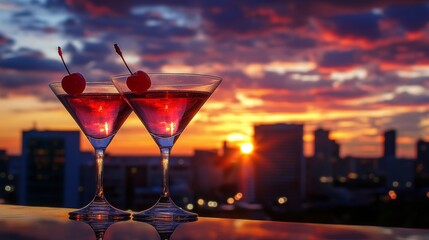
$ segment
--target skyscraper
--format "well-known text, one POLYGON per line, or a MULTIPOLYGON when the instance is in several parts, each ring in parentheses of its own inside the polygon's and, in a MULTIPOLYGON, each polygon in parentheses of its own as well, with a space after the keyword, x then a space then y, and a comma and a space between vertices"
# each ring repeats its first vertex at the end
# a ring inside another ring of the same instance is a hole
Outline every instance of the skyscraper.
POLYGON ((308 176, 307 180, 308 180, 307 190, 310 195, 325 195, 329 194, 329 190, 331 189, 334 177, 334 165, 339 159, 339 145, 333 140, 329 139, 329 130, 319 128, 314 131, 314 157, 307 162, 308 176))
POLYGON ((0 150, 0 203, 4 203, 7 194, 7 190, 8 178, 7 180, 8 172, 8 162, 7 155, 5 150, 0 150))
POLYGON ((255 198, 256 202, 264 204, 275 204, 280 198, 287 199, 286 205, 294 208, 298 207, 305 193, 305 162, 303 154, 303 124, 275 124, 273 125, 258 125, 254 127, 254 152, 253 156, 255 179, 255 198))
POLYGON ((217 150, 196 150, 194 151, 192 168, 193 172, 193 188, 197 197, 202 198, 214 198, 219 188, 222 183, 222 172, 220 167, 217 163, 219 158, 217 150))
POLYGON ((392 129, 384 132, 384 154, 380 161, 379 168, 379 172, 384 179, 384 184, 386 189, 412 189, 415 185, 414 181, 415 169, 415 161, 407 159, 401 159, 396 157, 396 130, 392 129))
POLYGON ((79 171, 80 161, 80 131, 43 131, 31 130, 23 132, 22 143, 22 154, 19 184, 19 204, 26 205, 51 206, 78 207, 79 203, 79 192, 78 194, 80 175, 79 171))
POLYGON ((384 132, 384 155, 382 155, 386 158, 395 158, 396 156, 396 130, 392 129, 384 132))
POLYGON ((226 140, 223 144, 223 153, 219 159, 219 165, 221 169, 222 173, 222 177, 221 190, 222 194, 226 196, 233 196, 239 192, 240 164, 241 155, 239 147, 234 146, 229 146, 226 140))
POLYGON ((429 179, 429 142, 419 139, 416 144, 416 177, 420 178, 421 179, 429 179))
POLYGON ((392 174, 390 174, 393 163, 396 159, 396 130, 392 129, 391 129, 384 132, 383 151, 383 155, 379 162, 378 166, 378 170, 379 174, 386 177, 392 174))

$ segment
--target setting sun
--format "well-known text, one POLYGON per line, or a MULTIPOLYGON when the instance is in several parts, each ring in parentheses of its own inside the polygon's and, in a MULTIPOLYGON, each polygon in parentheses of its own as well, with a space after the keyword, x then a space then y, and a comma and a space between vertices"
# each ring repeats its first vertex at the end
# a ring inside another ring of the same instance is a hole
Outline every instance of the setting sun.
POLYGON ((240 148, 241 152, 244 154, 249 154, 253 151, 254 147, 252 143, 245 143, 241 145, 240 148))

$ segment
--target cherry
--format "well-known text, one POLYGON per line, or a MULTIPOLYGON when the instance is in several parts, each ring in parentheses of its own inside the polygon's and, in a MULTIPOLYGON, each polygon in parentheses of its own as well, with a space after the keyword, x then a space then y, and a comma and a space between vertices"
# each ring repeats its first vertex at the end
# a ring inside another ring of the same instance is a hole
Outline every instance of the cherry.
POLYGON ((61 82, 61 84, 63 88, 66 93, 72 95, 76 95, 81 94, 84 90, 86 86, 86 81, 82 74, 78 73, 71 73, 66 65, 62 55, 62 52, 61 47, 58 47, 58 53, 69 75, 64 76, 61 82))
POLYGON ((119 44, 114 44, 115 49, 118 55, 120 56, 131 75, 127 79, 126 83, 128 87, 132 92, 139 93, 143 93, 147 91, 150 88, 151 84, 151 80, 149 76, 146 72, 140 70, 134 73, 133 74, 126 62, 118 45, 119 44))
POLYGON ((78 73, 73 73, 69 75, 67 75, 63 78, 61 83, 63 88, 65 91, 67 93, 71 95, 76 95, 81 94, 84 90, 86 86, 86 83, 84 78, 82 74, 78 73))
POLYGON ((147 91, 150 88, 151 84, 151 80, 148 74, 143 71, 138 71, 128 77, 126 82, 129 89, 134 92, 139 93, 143 93, 147 91))

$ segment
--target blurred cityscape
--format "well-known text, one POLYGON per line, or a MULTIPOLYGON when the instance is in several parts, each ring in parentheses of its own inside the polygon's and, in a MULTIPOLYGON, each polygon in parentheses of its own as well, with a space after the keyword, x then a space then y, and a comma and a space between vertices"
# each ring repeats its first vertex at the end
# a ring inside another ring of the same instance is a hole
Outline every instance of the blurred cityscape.
MULTIPOLYGON (((425 228, 429 225, 427 213, 429 209, 429 142, 416 139, 416 159, 402 159, 396 157, 396 129, 384 131, 384 154, 379 158, 340 157, 340 145, 330 137, 330 130, 320 128, 314 131, 314 156, 305 157, 303 151, 303 124, 288 124, 254 125, 253 149, 242 149, 225 141, 222 149, 196 149, 192 156, 172 156, 170 164, 170 185, 172 198, 179 206, 197 213, 201 216, 321 223, 372 225, 402 227, 425 228)), ((93 153, 80 151, 80 131, 41 131, 33 129, 22 133, 22 156, 11 156, 0 150, 0 202, 10 204, 80 208, 84 206, 93 198, 95 190, 95 163, 93 153)), ((119 156, 107 155, 104 164, 104 181, 105 195, 111 204, 121 209, 139 211, 150 207, 159 197, 161 190, 161 165, 159 156, 119 156)))

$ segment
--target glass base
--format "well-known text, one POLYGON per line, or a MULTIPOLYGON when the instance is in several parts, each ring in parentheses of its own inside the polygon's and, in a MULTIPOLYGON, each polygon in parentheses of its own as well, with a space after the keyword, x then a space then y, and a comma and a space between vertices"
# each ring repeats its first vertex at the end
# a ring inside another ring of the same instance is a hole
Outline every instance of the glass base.
POLYGON ((172 221, 163 221, 156 220, 152 221, 147 221, 145 222, 151 225, 155 228, 159 235, 161 240, 166 240, 170 239, 176 228, 177 227, 182 224, 184 224, 184 222, 172 221))
POLYGON ((95 235, 97 240, 102 240, 105 234, 105 233, 109 227, 115 223, 124 220, 114 220, 104 219, 98 220, 77 220, 85 223, 89 225, 92 229, 95 235))
POLYGON ((93 201, 86 206, 78 210, 69 213, 69 218, 73 220, 99 220, 103 219, 114 220, 126 220, 130 219, 130 213, 117 209, 112 206, 103 198, 96 197, 93 201))
POLYGON ((133 214, 133 220, 150 222, 151 221, 158 221, 185 222, 196 221, 198 217, 198 214, 186 211, 179 207, 172 201, 170 197, 161 197, 155 205, 148 209, 140 212, 133 214))

